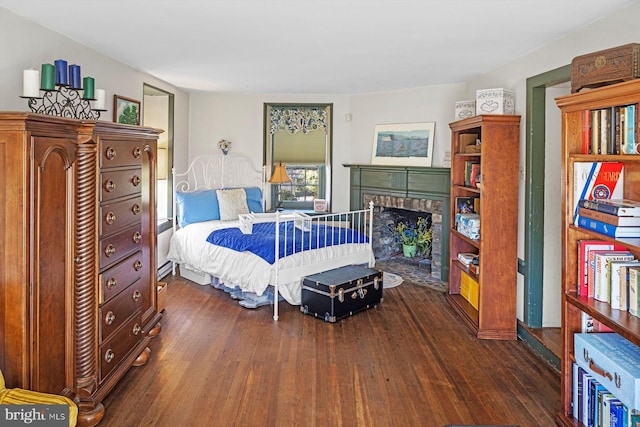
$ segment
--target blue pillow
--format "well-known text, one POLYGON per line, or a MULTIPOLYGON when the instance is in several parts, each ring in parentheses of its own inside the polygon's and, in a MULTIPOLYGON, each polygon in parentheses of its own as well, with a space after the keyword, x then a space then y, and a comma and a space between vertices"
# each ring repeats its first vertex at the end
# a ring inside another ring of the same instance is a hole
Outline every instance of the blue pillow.
POLYGON ((176 192, 176 199, 178 219, 178 223, 181 228, 189 224, 193 223, 220 219, 219 207, 216 190, 201 190, 192 192, 176 192))
POLYGON ((247 197, 247 203, 249 211, 253 213, 262 213, 263 211, 262 194, 262 190, 258 187, 246 187, 245 190, 247 197))

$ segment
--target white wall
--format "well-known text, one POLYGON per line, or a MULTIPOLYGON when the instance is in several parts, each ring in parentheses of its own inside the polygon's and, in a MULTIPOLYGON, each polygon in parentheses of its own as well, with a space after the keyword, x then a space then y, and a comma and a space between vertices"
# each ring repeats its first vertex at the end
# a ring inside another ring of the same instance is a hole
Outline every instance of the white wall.
MULTIPOLYGON (((22 74, 24 69, 40 69, 42 63, 52 63, 57 59, 65 59, 70 64, 75 63, 81 66, 82 75, 94 77, 96 88, 105 89, 107 94, 106 103, 107 111, 102 112, 100 120, 113 121, 113 95, 116 94, 139 100, 143 100, 143 84, 148 83, 158 88, 174 94, 175 112, 174 135, 176 149, 175 163, 182 167, 187 164, 188 150, 189 94, 167 83, 145 74, 101 54, 42 26, 26 20, 0 6, 0 110, 21 111, 30 111, 26 100, 18 97, 22 94, 22 74)), ((167 253, 159 250, 159 259, 165 259, 167 253)), ((164 236, 158 239, 163 242, 169 238, 164 236)))

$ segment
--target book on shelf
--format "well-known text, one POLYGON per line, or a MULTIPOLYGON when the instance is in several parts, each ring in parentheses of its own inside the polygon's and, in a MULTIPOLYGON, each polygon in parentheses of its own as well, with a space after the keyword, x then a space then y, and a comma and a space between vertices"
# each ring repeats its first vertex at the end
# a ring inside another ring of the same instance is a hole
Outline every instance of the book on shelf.
POLYGON ((591 111, 590 129, 591 137, 591 154, 600 154, 600 134, 601 136, 600 128, 600 124, 601 110, 597 109, 591 111))
POLYGON ((638 105, 631 104, 583 111, 581 139, 581 153, 586 154, 638 154, 638 136, 637 115, 638 105))
POLYGON ((640 317, 638 314, 639 307, 639 303, 638 299, 639 295, 640 267, 633 266, 628 268, 629 273, 628 302, 628 312, 636 317, 640 317))
POLYGON ((574 162, 574 224, 577 224, 579 206, 578 201, 582 200, 621 199, 624 195, 624 162, 574 162))
POLYGON ((579 199, 578 206, 580 207, 619 216, 640 216, 640 201, 628 199, 614 198, 609 199, 594 199, 590 200, 586 199, 579 199))
MULTIPOLYGON (((474 165, 477 165, 476 168, 479 168, 480 163, 476 161, 465 161, 464 168, 464 186, 468 187, 472 187, 472 172, 473 174, 474 165)), ((477 181, 477 177, 473 179, 474 184, 473 187, 475 187, 475 182, 477 181)))
POLYGON ((635 104, 625 106, 625 119, 626 117, 624 128, 622 129, 623 133, 623 138, 624 144, 622 149, 621 154, 638 154, 637 141, 637 109, 635 104))
POLYGON ((478 259, 478 254, 472 253, 462 253, 462 252, 457 254, 457 258, 465 267, 469 267, 474 261, 478 259))
POLYGON ((600 119, 600 154, 612 154, 611 121, 611 110, 606 108, 601 110, 600 119))
POLYGON ((640 237, 640 227, 628 227, 616 226, 591 219, 582 217, 578 217, 578 226, 587 229, 615 238, 636 238, 640 237))
POLYGON ((593 297, 593 287, 590 296, 588 287, 589 283, 588 279, 589 267, 589 255, 591 251, 599 250, 606 251, 625 251, 628 249, 621 244, 608 242, 600 240, 580 240, 577 245, 578 257, 577 295, 593 297))
POLYGON ((636 259, 628 261, 612 261, 609 266, 610 268, 610 285, 611 289, 610 298, 610 304, 612 309, 627 311, 628 309, 627 301, 628 289, 628 267, 640 265, 640 261, 636 259))
POLYGON ((589 298, 593 298, 595 293, 595 286, 597 278, 596 273, 596 256, 600 253, 606 253, 611 251, 605 250, 596 250, 589 251, 588 258, 588 262, 587 285, 587 294, 585 295, 589 298))
POLYGON ((634 259, 634 255, 629 252, 620 251, 604 252, 595 251, 595 273, 594 294, 593 298, 599 301, 610 303, 611 299, 611 284, 610 263, 613 261, 630 261, 634 259))
POLYGON ((474 163, 471 165, 470 180, 470 186, 473 188, 477 188, 477 183, 480 182, 480 171, 481 167, 480 163, 474 163))
POLYGON ((622 227, 631 226, 640 226, 640 216, 619 216, 606 213, 584 208, 579 206, 578 212, 578 216, 595 220, 616 226, 624 226, 622 227))
POLYGON ((586 313, 581 312, 581 331, 584 333, 597 333, 612 332, 613 330, 600 322, 596 320, 591 316, 586 313))
POLYGON ((582 154, 591 154, 591 137, 590 132, 591 118, 591 114, 590 110, 583 110, 582 135, 582 154))

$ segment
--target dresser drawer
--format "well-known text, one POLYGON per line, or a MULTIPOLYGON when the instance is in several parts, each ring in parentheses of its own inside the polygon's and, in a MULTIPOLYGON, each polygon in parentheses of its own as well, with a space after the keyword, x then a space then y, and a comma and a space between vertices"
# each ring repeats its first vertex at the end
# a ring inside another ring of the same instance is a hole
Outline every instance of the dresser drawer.
POLYGON ((100 175, 101 177, 100 200, 103 202, 129 195, 140 194, 142 185, 141 168, 135 168, 133 169, 129 169, 113 171, 102 171, 100 175))
POLYGON ((141 224, 135 224, 112 236, 101 240, 99 244, 100 256, 100 269, 109 267, 133 252, 141 249, 142 245, 142 241, 141 224))
POLYGON ((142 261, 142 252, 136 252, 121 262, 99 275, 99 304, 105 303, 141 277, 144 265, 142 261))
POLYGON ((127 322, 100 347, 100 382, 102 382, 132 350, 142 338, 141 315, 139 311, 127 322))
POLYGON ((142 160, 143 148, 142 141, 138 140, 130 141, 131 140, 111 139, 103 139, 101 141, 101 153, 100 164, 101 168, 107 168, 141 164, 142 160))
POLYGON ((107 204, 100 207, 100 228, 99 232, 101 236, 108 235, 113 233, 125 226, 139 221, 141 216, 142 208, 142 201, 141 197, 136 197, 128 200, 107 204))
POLYGON ((129 319, 131 315, 139 311, 141 307, 141 303, 143 287, 142 280, 139 280, 125 289, 108 302, 99 308, 99 332, 100 342, 107 340, 125 321, 129 319))

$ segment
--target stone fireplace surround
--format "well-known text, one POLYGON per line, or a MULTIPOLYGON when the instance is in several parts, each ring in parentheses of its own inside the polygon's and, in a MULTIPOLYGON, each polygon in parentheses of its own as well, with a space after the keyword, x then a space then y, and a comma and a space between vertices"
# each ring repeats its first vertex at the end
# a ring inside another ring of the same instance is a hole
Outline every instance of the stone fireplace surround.
MULTIPOLYGON (((387 208, 396 208, 419 212, 431 213, 432 235, 431 268, 431 277, 436 280, 442 279, 442 268, 443 258, 442 243, 443 205, 442 201, 378 194, 373 194, 363 193, 363 202, 364 206, 368 206, 371 201, 374 205, 373 228, 372 233, 374 253, 385 253, 379 246, 383 236, 387 234, 387 224, 380 220, 380 213, 387 208)), ((448 259, 443 261, 448 263, 448 259)))

